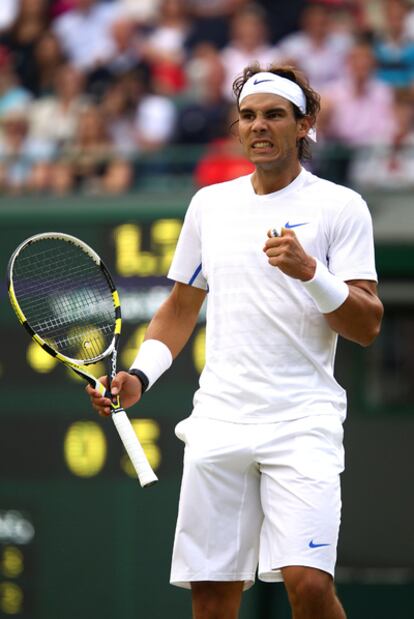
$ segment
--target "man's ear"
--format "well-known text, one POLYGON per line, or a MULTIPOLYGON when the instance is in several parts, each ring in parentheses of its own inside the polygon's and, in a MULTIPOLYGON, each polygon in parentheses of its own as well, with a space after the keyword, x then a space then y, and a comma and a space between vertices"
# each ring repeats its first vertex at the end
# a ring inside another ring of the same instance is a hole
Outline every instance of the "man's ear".
POLYGON ((302 117, 304 118, 299 119, 297 123, 298 133, 298 138, 300 139, 306 137, 310 128, 312 127, 312 123, 310 118, 307 116, 302 117))

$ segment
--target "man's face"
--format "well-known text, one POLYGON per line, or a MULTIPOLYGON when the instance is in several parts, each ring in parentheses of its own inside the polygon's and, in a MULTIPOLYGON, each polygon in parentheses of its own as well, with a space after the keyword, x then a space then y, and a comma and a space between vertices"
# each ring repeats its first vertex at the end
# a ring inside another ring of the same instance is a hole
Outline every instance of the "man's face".
POLYGON ((254 94, 246 97, 240 105, 239 118, 239 137, 249 160, 258 167, 271 168, 289 164, 298 159, 297 148, 298 139, 305 137, 309 128, 309 122, 306 118, 297 120, 294 115, 292 104, 282 97, 274 94, 254 94))

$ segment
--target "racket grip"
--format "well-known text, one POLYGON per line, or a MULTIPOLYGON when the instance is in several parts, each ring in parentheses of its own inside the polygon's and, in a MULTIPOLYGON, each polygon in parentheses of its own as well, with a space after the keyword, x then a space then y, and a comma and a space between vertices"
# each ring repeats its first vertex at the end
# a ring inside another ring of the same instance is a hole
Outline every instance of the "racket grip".
POLYGON ((112 419, 138 477, 140 483, 142 487, 146 487, 152 485, 158 481, 158 479, 151 467, 129 419, 124 410, 121 410, 112 414, 112 419))

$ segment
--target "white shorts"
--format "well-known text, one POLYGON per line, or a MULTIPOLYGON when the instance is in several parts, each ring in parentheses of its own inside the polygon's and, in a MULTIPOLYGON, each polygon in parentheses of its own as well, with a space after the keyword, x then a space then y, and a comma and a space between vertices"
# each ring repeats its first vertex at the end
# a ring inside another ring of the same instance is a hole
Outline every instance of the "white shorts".
POLYGON ((296 565, 314 567, 334 575, 341 508, 340 475, 344 467, 342 423, 328 414, 270 424, 240 424, 210 419, 190 417, 177 425, 176 434, 185 444, 184 467, 171 571, 171 584, 187 588, 195 581, 244 581, 246 589, 254 583, 257 567, 260 580, 271 582, 283 580, 281 568, 296 565))

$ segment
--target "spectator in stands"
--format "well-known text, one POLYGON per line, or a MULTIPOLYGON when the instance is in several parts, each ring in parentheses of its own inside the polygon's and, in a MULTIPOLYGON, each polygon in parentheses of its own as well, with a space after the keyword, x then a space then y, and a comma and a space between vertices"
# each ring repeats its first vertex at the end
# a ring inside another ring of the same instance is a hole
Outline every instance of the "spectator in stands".
POLYGON ((240 9, 233 17, 231 21, 230 41, 226 47, 221 51, 221 58, 224 66, 225 74, 225 78, 223 84, 223 94, 229 98, 232 96, 232 83, 236 74, 241 73, 244 67, 256 61, 265 66, 269 65, 273 62, 277 62, 280 58, 280 54, 269 42, 265 11, 258 4, 248 4, 247 6, 240 9))
POLYGON ((169 98, 160 94, 156 93, 152 87, 152 83, 142 71, 134 71, 124 75, 122 79, 123 87, 127 89, 128 95, 134 102, 135 109, 134 116, 134 134, 137 153, 153 153, 161 150, 165 145, 169 144, 174 134, 176 119, 176 107, 169 98))
POLYGON ((137 25, 144 26, 150 26, 156 23, 159 13, 160 4, 161 0, 117 0, 123 15, 133 20, 137 25))
POLYGON ((401 88, 410 87, 414 82, 414 40, 410 39, 407 33, 408 4, 406 0, 383 0, 384 14, 384 32, 375 34, 374 41, 374 51, 378 65, 378 77, 395 88, 401 88))
POLYGON ((56 34, 64 52, 71 63, 81 70, 89 73, 101 66, 112 57, 115 48, 111 33, 111 27, 113 23, 120 15, 120 8, 117 2, 106 2, 102 3, 95 0, 74 0, 74 8, 57 17, 53 23, 53 29, 56 34))
POLYGON ((374 32, 382 29, 384 25, 384 17, 381 4, 382 4, 382 0, 353 0, 352 5, 356 23, 357 29, 360 34, 370 35, 374 32))
POLYGON ((141 48, 144 44, 145 37, 141 29, 137 26, 132 18, 124 16, 116 19, 111 25, 110 30, 110 34, 113 45, 113 50, 108 58, 88 74, 87 89, 90 94, 97 100, 101 100, 105 95, 105 91, 109 88, 114 79, 118 76, 136 69, 141 69, 149 72, 149 68, 143 57, 143 53, 141 48))
POLYGON ((394 130, 393 90, 375 77, 376 64, 371 45, 365 39, 361 39, 354 44, 347 57, 347 72, 337 81, 328 86, 321 94, 321 112, 319 118, 318 133, 325 141, 323 164, 328 165, 328 170, 322 165, 322 171, 328 178, 346 184, 349 164, 355 148, 363 146, 389 142, 394 130))
POLYGON ((81 112, 76 133, 72 143, 68 145, 54 167, 52 178, 52 189, 55 193, 61 195, 76 190, 93 195, 119 194, 128 190, 132 182, 133 171, 130 162, 115 152, 114 147, 105 126, 103 113, 97 105, 91 105, 81 112))
POLYGON ((66 148, 76 133, 80 115, 88 103, 88 99, 84 92, 84 86, 85 80, 83 74, 76 68, 69 64, 63 64, 55 77, 54 90, 51 94, 37 99, 32 102, 30 108, 30 123, 31 133, 34 137, 51 143, 56 150, 66 148))
POLYGON ((186 73, 187 89, 184 94, 185 100, 179 107, 175 136, 175 141, 179 144, 205 144, 223 135, 223 126, 227 127, 229 102, 224 96, 222 90, 224 75, 224 68, 221 62, 220 53, 211 43, 205 42, 198 45, 193 51, 191 58, 186 65, 186 73))
POLYGON ((393 90, 375 76, 376 64, 372 48, 368 40, 360 38, 352 47, 348 54, 346 65, 347 69, 341 78, 335 81, 322 91, 322 106, 318 128, 320 134, 327 140, 337 140, 351 146, 365 145, 369 143, 380 143, 388 140, 394 131, 393 110, 393 90))
POLYGON ((27 105, 21 102, 17 103, 0 113, 0 192, 9 195, 17 195, 29 192, 43 192, 48 190, 51 177, 52 161, 55 154, 50 143, 35 139, 30 135, 27 105))
POLYGON ((348 35, 348 39, 354 40, 352 39, 359 34, 365 34, 365 30, 360 28, 360 14, 355 0, 310 0, 314 2, 319 2, 328 7, 330 12, 331 32, 335 33, 348 35))
POLYGON ((189 10, 193 21, 191 33, 189 39, 189 43, 192 49, 201 43, 209 43, 218 49, 223 48, 228 42, 230 36, 229 27, 229 22, 236 12, 237 12, 251 0, 188 0, 189 10))
POLYGON ((302 13, 301 22, 301 30, 288 36, 280 41, 278 48, 284 62, 298 67, 306 74, 312 87, 318 91, 322 90, 328 84, 337 78, 344 70, 346 56, 352 44, 352 38, 349 33, 337 31, 332 16, 333 9, 324 4, 315 2, 307 5, 302 13))
POLYGON ((34 70, 32 77, 32 87, 34 92, 37 97, 47 95, 53 93, 55 87, 56 77, 65 61, 65 57, 59 42, 55 34, 50 29, 45 31, 36 44, 34 51, 34 59, 35 63, 34 70))
POLYGON ((6 47, 1 45, 0 48, 0 116, 2 115, 10 109, 27 104, 32 98, 31 93, 21 85, 17 74, 14 68, 13 58, 11 53, 6 47))
POLYGON ((184 64, 186 56, 185 46, 187 38, 191 28, 191 21, 187 9, 186 0, 161 0, 160 11, 156 26, 148 36, 145 43, 140 47, 145 61, 149 64, 153 81, 156 85, 157 92, 168 96, 173 96, 183 90, 185 86, 184 64))
POLYGON ((115 149, 118 153, 132 159, 135 155, 137 148, 135 133, 135 118, 137 102, 134 89, 131 89, 128 83, 129 77, 121 75, 110 83, 102 99, 101 107, 104 117, 104 122, 115 149))
POLYGON ((228 125, 223 132, 222 137, 216 139, 211 142, 197 164, 194 175, 196 185, 200 187, 227 181, 254 172, 254 166, 246 157, 237 135, 231 131, 231 127, 235 123, 237 116, 234 106, 231 106, 228 116, 228 125))
POLYGON ((119 152, 133 158, 135 179, 138 184, 143 180, 164 174, 171 170, 171 154, 165 147, 169 145, 173 139, 176 122, 176 108, 171 99, 155 92, 151 78, 140 68, 119 76, 116 81, 116 88, 120 90, 116 95, 117 101, 112 100, 108 106, 108 100, 104 98, 107 117, 108 129, 119 152))
POLYGON ((35 75, 36 71, 34 52, 37 43, 47 28, 49 23, 48 10, 48 4, 47 0, 20 0, 19 9, 15 20, 7 32, 3 33, 1 39, 4 44, 9 48, 13 55, 14 67, 21 83, 25 87, 36 95, 35 75))
POLYGON ((110 32, 112 40, 114 44, 114 51, 112 55, 106 63, 106 67, 111 75, 118 75, 134 69, 143 62, 140 46, 143 41, 143 35, 140 30, 136 27, 135 21, 129 17, 119 17, 111 26, 110 32))
POLYGON ((369 148, 362 148, 357 151, 350 173, 350 182, 362 190, 376 189, 381 190, 414 190, 414 96, 412 90, 408 89, 396 90, 394 107, 395 113, 395 130, 390 143, 369 148))
POLYGON ((300 18, 303 10, 309 0, 290 0, 287 2, 280 2, 273 0, 257 0, 258 4, 262 6, 267 13, 267 22, 272 41, 279 41, 288 35, 300 29, 300 18))
MULTIPOLYGON (((357 27, 359 32, 374 35, 374 33, 383 33, 387 28, 386 19, 387 21, 387 12, 384 4, 386 0, 352 0, 351 4, 356 20, 357 27)), ((404 27, 407 38, 414 40, 414 4, 413 0, 406 0, 407 15, 406 15, 404 27)))

